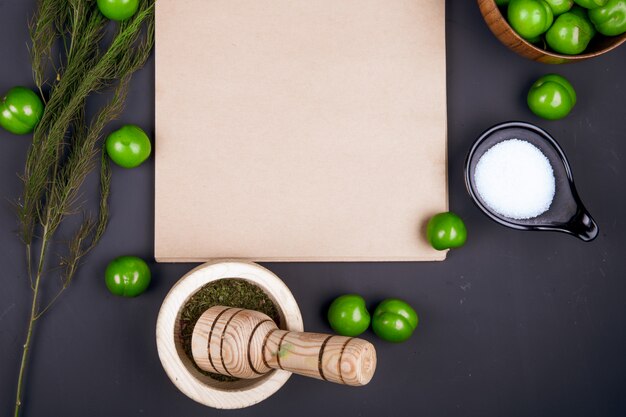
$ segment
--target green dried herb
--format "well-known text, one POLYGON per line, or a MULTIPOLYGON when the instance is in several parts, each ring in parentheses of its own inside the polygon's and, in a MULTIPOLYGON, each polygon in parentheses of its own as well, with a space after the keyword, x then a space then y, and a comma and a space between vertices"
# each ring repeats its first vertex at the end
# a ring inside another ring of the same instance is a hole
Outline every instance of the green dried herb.
MULTIPOLYGON (((239 279, 222 279, 208 284, 197 291, 186 303, 180 313, 180 338, 185 352, 195 365, 191 351, 191 339, 194 326, 202 314, 209 308, 217 305, 255 310, 264 313, 277 323, 281 323, 277 307, 262 289, 247 281, 239 279)), ((195 366, 201 373, 219 381, 235 381, 239 379, 231 377, 204 371, 195 366)))

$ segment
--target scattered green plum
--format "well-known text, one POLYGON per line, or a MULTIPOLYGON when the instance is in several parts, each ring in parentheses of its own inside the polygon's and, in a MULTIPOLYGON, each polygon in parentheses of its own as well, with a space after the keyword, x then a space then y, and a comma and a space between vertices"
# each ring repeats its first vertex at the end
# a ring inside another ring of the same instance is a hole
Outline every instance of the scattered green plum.
POLYGON ((538 79, 531 87, 527 96, 527 103, 532 112, 538 116, 548 120, 556 120, 561 119, 568 115, 577 102, 577 96, 575 90, 570 82, 562 76, 555 74, 548 74, 538 79))
POLYGON ((432 247, 437 250, 443 250, 460 247, 465 244, 467 237, 467 231, 463 220, 457 215, 451 212, 438 213, 430 219, 427 225, 427 238, 432 247))
POLYGON ((336 333, 340 335, 353 337, 361 334, 369 327, 370 321, 370 315, 366 307, 365 300, 361 296, 354 294, 347 294, 339 297, 334 300, 328 310, 327 317, 331 327, 336 333))
POLYGON ((97 4, 100 11, 104 16, 111 20, 118 21, 123 21, 132 17, 137 11, 139 7, 139 0, 97 0, 97 4))
POLYGON ((151 143, 146 133, 140 127, 133 125, 126 125, 121 128, 113 132, 107 137, 105 145, 107 153, 112 160, 118 165, 125 168, 134 168, 142 164, 151 154, 151 143))
POLYGON ((398 299, 391 298, 383 301, 376 307, 373 317, 372 324, 372 328, 375 334, 382 339, 391 342, 397 343, 405 341, 409 339, 418 325, 418 316, 414 309, 406 302, 398 299))
POLYGON ((108 265, 105 272, 105 282, 107 287, 112 294, 125 297, 135 297, 143 293, 149 285, 151 280, 151 273, 149 268, 145 261, 140 258, 133 256, 121 256, 111 261, 108 265))
POLYGON ((41 98, 31 90, 24 87, 17 86, 9 90, 2 99, 0 106, 0 126, 12 133, 21 135, 31 133, 35 128, 39 122, 44 112, 44 105, 41 98))

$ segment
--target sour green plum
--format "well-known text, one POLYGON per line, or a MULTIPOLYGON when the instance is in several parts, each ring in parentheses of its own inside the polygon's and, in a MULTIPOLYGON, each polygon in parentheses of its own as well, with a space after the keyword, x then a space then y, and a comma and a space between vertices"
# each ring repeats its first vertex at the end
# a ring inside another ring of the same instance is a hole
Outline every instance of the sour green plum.
POLYGON ((123 21, 132 17, 137 11, 139 7, 139 0, 97 0, 97 4, 100 11, 103 15, 109 19, 117 21, 123 21))
POLYGON ((432 247, 437 250, 444 250, 454 248, 459 248, 465 244, 467 237, 467 229, 462 219, 457 215, 451 212, 444 212, 434 215, 429 221, 427 225, 427 238, 432 247))
POLYGON ((508 7, 507 14, 509 23, 518 34, 525 39, 532 40, 544 33, 550 28, 554 20, 554 15, 552 9, 548 3, 543 0, 511 0, 508 7))
POLYGON ((599 32, 606 36, 617 36, 626 33, 626 0, 609 0, 607 4, 603 7, 592 9, 594 10, 589 10, 589 18, 599 32))
POLYGON ((608 0, 574 0, 576 4, 587 9, 594 9, 596 8, 605 6, 608 2, 608 0))
POLYGON ((397 343, 405 341, 409 339, 418 325, 418 316, 414 309, 407 303, 399 299, 392 298, 382 301, 375 310, 372 323, 372 328, 375 334, 384 340, 391 342, 397 343))
POLYGON ((30 89, 18 86, 9 90, 2 99, 0 106, 0 126, 12 133, 21 135, 31 133, 35 128, 39 122, 44 112, 44 105, 40 97, 30 89))
POLYGON ((596 32, 593 26, 584 12, 579 9, 572 9, 573 10, 560 15, 546 34, 546 41, 550 48, 559 53, 570 55, 575 55, 584 52, 596 32))
POLYGON ((140 258, 133 256, 121 256, 111 261, 108 265, 105 272, 105 282, 108 289, 113 294, 124 297, 135 297, 143 293, 149 285, 151 280, 151 273, 149 268, 145 261, 140 258))
POLYGON ((366 307, 365 301, 361 296, 354 294, 345 294, 335 299, 332 303, 328 310, 327 317, 332 329, 339 335, 354 337, 359 335, 369 328, 370 320, 370 315, 366 307))
POLYGON ((140 127, 133 125, 126 125, 121 128, 111 133, 106 139, 105 146, 107 153, 113 162, 122 167, 127 168, 134 168, 142 164, 151 154, 151 143, 146 133, 140 127))
POLYGON ((577 99, 576 93, 572 85, 568 80, 561 76, 556 74, 548 74, 538 79, 531 87, 527 96, 527 103, 532 112, 538 116, 548 120, 556 120, 561 119, 568 115, 576 103, 577 99))
POLYGON ((564 13, 568 11, 572 8, 574 4, 574 0, 543 0, 548 3, 552 10, 554 15, 557 16, 564 13))

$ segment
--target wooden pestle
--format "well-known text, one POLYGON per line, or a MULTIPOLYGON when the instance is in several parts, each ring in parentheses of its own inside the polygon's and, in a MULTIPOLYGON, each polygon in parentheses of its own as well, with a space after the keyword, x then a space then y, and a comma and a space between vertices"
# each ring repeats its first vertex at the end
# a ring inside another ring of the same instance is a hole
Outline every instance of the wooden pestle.
POLYGON ((371 379, 376 367, 376 354, 374 346, 365 340, 335 335, 280 330, 274 321, 266 315, 257 311, 221 306, 214 306, 205 311, 194 327, 192 338, 192 353, 197 366, 206 371, 246 379, 256 378, 275 369, 280 369, 306 376, 352 386, 366 385, 371 379))

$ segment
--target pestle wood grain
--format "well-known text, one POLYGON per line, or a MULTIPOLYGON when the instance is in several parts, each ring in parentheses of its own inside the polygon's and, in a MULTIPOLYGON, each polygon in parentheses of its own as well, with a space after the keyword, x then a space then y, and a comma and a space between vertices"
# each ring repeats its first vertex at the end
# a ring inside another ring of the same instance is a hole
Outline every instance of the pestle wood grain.
POLYGON ((201 317, 194 328, 192 339, 192 352, 197 365, 204 370, 245 379, 253 379, 274 369, 284 370, 305 376, 341 384, 353 386, 366 385, 374 375, 376 364, 376 354, 374 346, 365 340, 343 336, 280 330, 270 318, 261 312, 220 306, 215 306, 207 310, 201 317))

